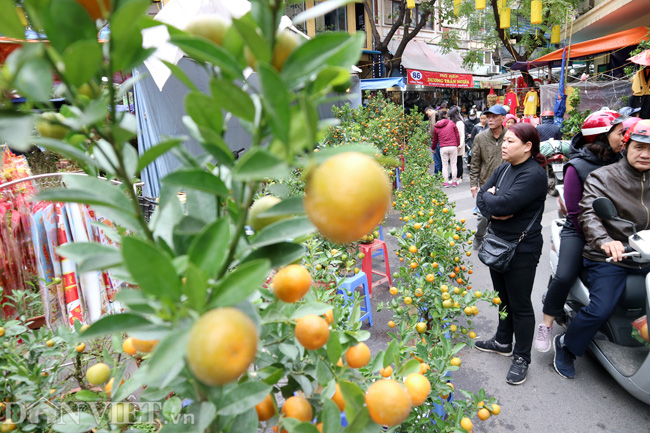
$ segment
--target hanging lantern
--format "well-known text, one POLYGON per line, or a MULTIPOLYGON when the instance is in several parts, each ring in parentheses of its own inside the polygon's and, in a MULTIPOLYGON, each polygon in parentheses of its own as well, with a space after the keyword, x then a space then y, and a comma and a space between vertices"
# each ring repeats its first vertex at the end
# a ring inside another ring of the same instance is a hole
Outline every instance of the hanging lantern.
POLYGON ((559 44, 560 42, 560 25, 554 25, 552 26, 551 39, 551 44, 559 44))
POLYGON ((475 0, 475 8, 476 10, 480 10, 485 9, 486 5, 486 1, 484 0, 475 0))
POLYGON ((542 1, 540 0, 532 0, 531 3, 531 24, 538 24, 542 23, 542 1))
POLYGON ((454 0, 454 15, 456 16, 459 14, 461 5, 462 4, 462 0, 454 0))
POLYGON ((415 0, 407 0, 407 7, 408 9, 412 9, 415 8, 415 0))
POLYGON ((505 8, 501 10, 500 17, 500 29, 505 29, 510 28, 511 12, 511 8, 505 8))
POLYGON ((507 0, 497 0, 498 13, 499 12, 506 8, 507 0))

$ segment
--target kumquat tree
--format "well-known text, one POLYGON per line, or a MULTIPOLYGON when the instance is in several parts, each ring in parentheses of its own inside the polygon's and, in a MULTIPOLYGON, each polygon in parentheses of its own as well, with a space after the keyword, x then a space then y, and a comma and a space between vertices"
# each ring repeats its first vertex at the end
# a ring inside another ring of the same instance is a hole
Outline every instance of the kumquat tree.
MULTIPOLYGON (((285 3, 279 0, 252 0, 250 12, 229 21, 208 16, 182 30, 165 24, 171 42, 210 74, 209 89, 203 93, 181 69, 168 63, 174 75, 188 88, 183 123, 206 154, 194 157, 184 147, 185 137, 167 138, 140 155, 131 143, 136 134, 134 115, 116 110, 115 101, 137 78, 117 87, 103 84, 103 78, 134 69, 153 54, 153 49, 142 47, 142 29, 162 25, 146 15, 150 0, 22 0, 28 25, 49 37, 48 44, 29 43, 12 53, 0 71, 0 96, 18 92, 28 103, 16 106, 3 99, 0 114, 0 140, 19 151, 37 145, 73 160, 88 176, 64 176, 65 187, 40 190, 37 200, 88 205, 114 222, 115 230, 103 227, 119 247, 90 242, 72 242, 57 249, 57 254, 74 261, 80 273, 107 269, 132 285, 115 295, 126 311, 86 324, 75 321, 56 330, 29 331, 20 320, 3 322, 0 335, 2 361, 2 431, 55 431, 68 433, 122 431, 153 416, 161 432, 257 432, 261 427, 289 433, 472 431, 472 418, 486 419, 501 412, 493 397, 454 390, 451 374, 460 367, 459 350, 474 338, 471 321, 479 299, 496 297, 493 292, 472 291, 471 269, 466 263, 470 234, 427 169, 431 159, 425 130, 417 113, 407 114, 378 96, 365 108, 339 110, 340 125, 319 121, 317 107, 348 83, 350 67, 359 60, 364 36, 330 31, 303 42, 287 30, 278 30, 285 3), (340 278, 358 272, 358 241, 369 240, 393 204, 405 225, 391 233, 399 238, 398 256, 403 260, 390 291, 394 298, 385 306, 394 312, 392 340, 385 350, 372 353, 366 343, 372 334, 361 328, 359 296, 346 305, 336 293, 340 278), (150 221, 146 220, 134 187, 138 173, 166 152, 173 152, 182 166, 161 179, 160 198, 150 221), (105 403, 107 410, 77 418, 69 413, 48 422, 21 418, 16 403, 48 405, 58 400, 105 403), (251 135, 251 146, 237 160, 231 151, 240 144, 225 142, 226 124, 235 117, 251 135), (55 78, 68 104, 56 115, 48 102, 55 78), (41 375, 44 368, 54 367, 54 360, 71 362, 78 389, 69 386, 70 371, 56 367, 41 375), (403 188, 393 194, 389 173, 394 177, 404 155, 403 188), (97 41, 97 30, 108 22, 111 36, 104 42, 97 41), (259 78, 253 85, 244 74, 250 67, 259 78), (153 410, 137 402, 159 403, 153 410), (189 426, 176 421, 191 418, 189 426)), ((23 39, 24 27, 18 15, 2 13, 0 34, 23 39)), ((330 0, 304 13, 323 14, 347 2, 330 0)), ((0 0, 2 11, 14 9, 14 1, 0 0)))

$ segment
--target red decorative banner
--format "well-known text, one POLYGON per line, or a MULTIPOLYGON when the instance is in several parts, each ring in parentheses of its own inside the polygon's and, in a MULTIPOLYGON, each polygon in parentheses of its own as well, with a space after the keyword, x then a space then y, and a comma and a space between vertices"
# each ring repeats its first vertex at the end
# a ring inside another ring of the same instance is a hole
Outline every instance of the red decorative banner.
POLYGON ((417 70, 407 69, 407 84, 411 84, 438 87, 463 88, 471 88, 474 86, 472 74, 460 74, 436 72, 417 70))

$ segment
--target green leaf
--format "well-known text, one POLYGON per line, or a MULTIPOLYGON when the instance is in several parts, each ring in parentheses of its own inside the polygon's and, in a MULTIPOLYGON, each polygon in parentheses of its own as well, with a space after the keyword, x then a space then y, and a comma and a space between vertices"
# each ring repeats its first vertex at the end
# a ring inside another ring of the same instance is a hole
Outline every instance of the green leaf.
POLYGON ((271 60, 271 49, 267 41, 260 33, 256 23, 249 13, 240 18, 233 20, 233 24, 252 53, 258 61, 269 63, 271 60))
POLYGON ((222 405, 219 406, 218 415, 236 415, 252 408, 263 400, 271 392, 272 387, 264 383, 251 381, 240 384, 222 397, 222 405))
POLYGON ((98 72, 103 60, 102 50, 99 42, 96 40, 80 40, 73 43, 67 47, 63 53, 63 61, 65 65, 65 75, 69 82, 75 86, 79 86, 89 81, 98 72))
POLYGON ((170 258, 165 253, 155 246, 134 237, 125 237, 123 241, 123 253, 126 266, 128 270, 143 291, 159 298, 166 298, 172 300, 178 300, 181 295, 181 285, 170 258))
POLYGON ((217 414, 216 408, 213 403, 209 402, 197 402, 191 404, 187 409, 188 414, 194 414, 194 422, 193 427, 199 432, 204 432, 207 428, 214 420, 217 414))
POLYGON ((119 71, 124 70, 129 70, 138 65, 146 58, 151 51, 143 49, 142 44, 142 37, 139 25, 134 25, 134 17, 139 17, 144 16, 147 9, 150 5, 149 0, 131 0, 120 5, 110 19, 111 39, 110 47, 113 64, 113 70, 119 71))
POLYGON ((290 423, 292 420, 288 422, 287 421, 288 418, 284 418, 283 424, 286 428, 289 433, 319 433, 315 425, 309 422, 302 422, 298 424, 290 423))
POLYGON ((324 314, 328 311, 333 309, 333 306, 329 304, 318 302, 311 302, 301 306, 291 315, 291 319, 297 319, 305 316, 310 314, 314 314, 319 316, 324 314))
POLYGON ((301 216, 287 219, 276 222, 262 229, 253 239, 251 243, 251 247, 259 247, 292 240, 313 232, 316 230, 310 221, 306 216, 301 216))
POLYGON ((200 62, 206 62, 217 66, 230 78, 237 78, 244 79, 242 68, 234 57, 229 52, 210 41, 203 38, 186 35, 179 35, 175 34, 170 37, 170 43, 175 45, 185 52, 190 57, 200 62))
POLYGON ((180 398, 176 396, 172 396, 165 401, 163 405, 162 412, 164 418, 168 421, 172 421, 176 420, 182 409, 182 402, 180 398))
POLYGON ((198 126, 209 129, 217 133, 221 133, 223 126, 223 116, 220 103, 213 98, 199 91, 188 92, 185 98, 185 106, 187 114, 191 117, 198 126))
POLYGON ((258 418, 256 410, 253 407, 249 410, 241 413, 237 415, 233 421, 230 431, 240 433, 256 433, 258 425, 258 418))
MULTIPOLYGON (((147 367, 147 380, 154 381, 166 375, 170 374, 170 371, 174 371, 174 366, 178 363, 182 363, 186 352, 186 348, 189 337, 189 328, 173 329, 168 335, 157 344, 149 361, 147 367)), ((174 377, 164 377, 167 382, 171 381, 174 377)))
POLYGON ((195 238, 188 251, 189 261, 196 265, 209 277, 214 277, 222 268, 228 252, 228 247, 230 243, 230 226, 227 218, 221 218, 203 229, 201 233, 195 238))
POLYGON ((120 314, 116 314, 103 317, 94 323, 82 333, 84 338, 96 337, 115 333, 131 331, 135 329, 149 327, 153 324, 142 316, 127 313, 120 314))
POLYGON ((261 247, 256 249, 242 259, 241 263, 248 262, 254 260, 267 258, 271 260, 271 268, 275 268, 297 261, 303 257, 305 250, 303 246, 289 242, 283 242, 261 247))
POLYGON ((265 383, 269 385, 274 385, 281 380, 284 376, 284 370, 281 368, 269 366, 258 370, 257 369, 258 377, 265 383))
POLYGON ((372 433, 377 432, 382 430, 382 428, 371 420, 368 410, 364 406, 358 411, 356 416, 349 424, 346 430, 346 433, 372 433))
POLYGON ((25 30, 20 20, 15 4, 14 0, 0 0, 0 10, 5 11, 0 16, 0 34, 4 35, 11 38, 20 39, 25 39, 25 30))
POLYGON ((260 78, 263 96, 262 101, 264 107, 268 114, 269 122, 272 130, 278 139, 287 145, 289 141, 290 113, 290 99, 288 90, 277 71, 268 64, 259 62, 257 67, 260 78))
POLYGON ((211 92, 215 100, 217 100, 225 110, 242 119, 253 123, 255 116, 255 105, 249 95, 232 81, 213 79, 210 84, 211 92))
POLYGON ((174 76, 182 83, 186 85, 190 91, 199 91, 198 87, 195 84, 180 67, 170 62, 165 61, 161 60, 171 71, 174 76))
POLYGON ((97 393, 89 390, 81 390, 74 393, 75 400, 80 401, 84 401, 89 402, 102 400, 104 398, 97 393))
POLYGON ((287 215, 291 215, 304 214, 304 208, 303 201, 302 197, 290 197, 283 200, 279 203, 257 215, 262 218, 287 215))
POLYGON ((414 359, 410 359, 398 369, 396 373, 395 372, 396 377, 402 377, 404 378, 410 374, 419 372, 420 366, 420 361, 414 359))
POLYGON ((84 433, 92 430, 97 427, 97 422, 92 414, 79 411, 73 414, 66 413, 51 426, 52 430, 61 433, 84 433))
POLYGON ((316 377, 320 385, 324 386, 326 384, 333 378, 332 374, 330 370, 321 359, 318 359, 316 366, 316 377))
POLYGON ((348 381, 339 381, 339 385, 345 401, 346 403, 345 410, 346 416, 348 420, 353 420, 359 411, 364 409, 363 407, 365 402, 363 390, 356 384, 348 381))
POLYGON ((166 176, 163 180, 164 184, 177 187, 193 189, 210 193, 221 196, 228 196, 228 189, 222 180, 218 177, 201 169, 188 169, 184 170, 178 170, 166 176))
POLYGON ((339 410, 337 406, 333 401, 329 399, 322 400, 323 406, 323 410, 321 413, 321 421, 323 424, 323 433, 337 433, 341 432, 341 418, 339 410))
POLYGON ((205 274, 197 267, 192 263, 188 263, 185 273, 186 281, 183 286, 184 288, 184 293, 187 297, 191 307, 198 311, 201 311, 205 305, 208 282, 205 274))
POLYGON ((335 365, 341 357, 343 352, 343 349, 339 339, 338 332, 330 332, 330 336, 327 342, 326 346, 326 350, 330 363, 335 365))
POLYGON ((221 307, 234 305, 245 299, 252 293, 258 289, 268 276, 271 268, 270 263, 268 259, 256 259, 240 265, 233 271, 227 274, 220 282, 217 288, 214 289, 209 308, 221 307))
POLYGON ((104 199, 100 204, 118 209, 130 214, 133 214, 133 207, 131 202, 126 195, 122 186, 114 186, 108 181, 89 176, 71 175, 62 176, 63 181, 70 189, 86 191, 104 199))
POLYGON ((26 96, 30 99, 37 102, 44 102, 49 100, 52 89, 52 76, 49 63, 44 58, 38 57, 30 57, 23 64, 14 80, 14 84, 19 93, 26 96))
POLYGON ((266 150, 257 147, 250 149, 244 153, 236 163, 232 171, 233 179, 241 181, 263 180, 273 178, 283 178, 287 176, 289 172, 286 162, 276 157, 266 150))
POLYGON ((120 250, 101 244, 93 242, 72 242, 56 248, 57 254, 70 259, 77 264, 79 272, 85 272, 93 270, 104 270, 122 264, 122 255, 120 250))
POLYGON ((393 339, 389 344, 385 352, 383 364, 383 368, 385 368, 389 365, 393 363, 397 364, 398 363, 399 347, 398 343, 393 339))
POLYGON ((365 33, 361 32, 352 36, 345 32, 325 32, 301 45, 289 57, 282 68, 282 80, 291 87, 297 87, 301 85, 312 75, 327 66, 338 66, 347 68, 358 61, 365 38, 365 33))
POLYGON ((72 0, 56 0, 58 1, 44 2, 32 5, 33 8, 48 9, 39 14, 42 21, 44 31, 53 47, 60 53, 64 52, 65 48, 76 41, 86 39, 90 40, 97 39, 97 28, 89 15, 79 2, 72 0))
POLYGON ((177 146, 183 143, 185 140, 181 138, 169 138, 162 141, 152 147, 148 149, 140 156, 137 169, 138 173, 146 167, 168 151, 177 146))
POLYGON ((30 114, 16 112, 12 110, 0 110, 0 142, 4 142, 14 149, 25 152, 32 147, 30 140, 34 126, 34 117, 30 114))

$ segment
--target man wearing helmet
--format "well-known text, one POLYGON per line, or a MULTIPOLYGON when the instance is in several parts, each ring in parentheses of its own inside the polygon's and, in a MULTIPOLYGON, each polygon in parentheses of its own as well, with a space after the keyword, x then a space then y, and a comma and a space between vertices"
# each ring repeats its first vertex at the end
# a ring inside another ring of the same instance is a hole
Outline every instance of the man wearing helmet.
POLYGON ((554 368, 564 378, 573 378, 575 374, 574 360, 576 356, 582 356, 589 344, 603 324, 608 320, 616 307, 625 288, 627 276, 631 274, 644 275, 650 273, 650 266, 644 266, 622 257, 625 250, 624 244, 632 233, 633 227, 628 223, 617 220, 602 221, 596 214, 593 208, 593 201, 599 197, 607 197, 613 202, 621 218, 635 223, 637 230, 650 230, 650 120, 642 120, 631 126, 624 136, 627 149, 625 158, 618 162, 593 171, 587 178, 584 185, 584 194, 580 204, 582 210, 579 219, 587 243, 583 249, 584 265, 588 271, 590 298, 590 303, 578 312, 565 334, 556 336, 554 340, 554 368), (609 258, 613 259, 611 263, 605 261, 609 258))
POLYGON ((559 126, 554 123, 554 113, 549 110, 545 110, 541 115, 541 124, 537 125, 536 127, 540 137, 540 141, 545 141, 550 139, 561 140, 562 138, 562 134, 559 126))

